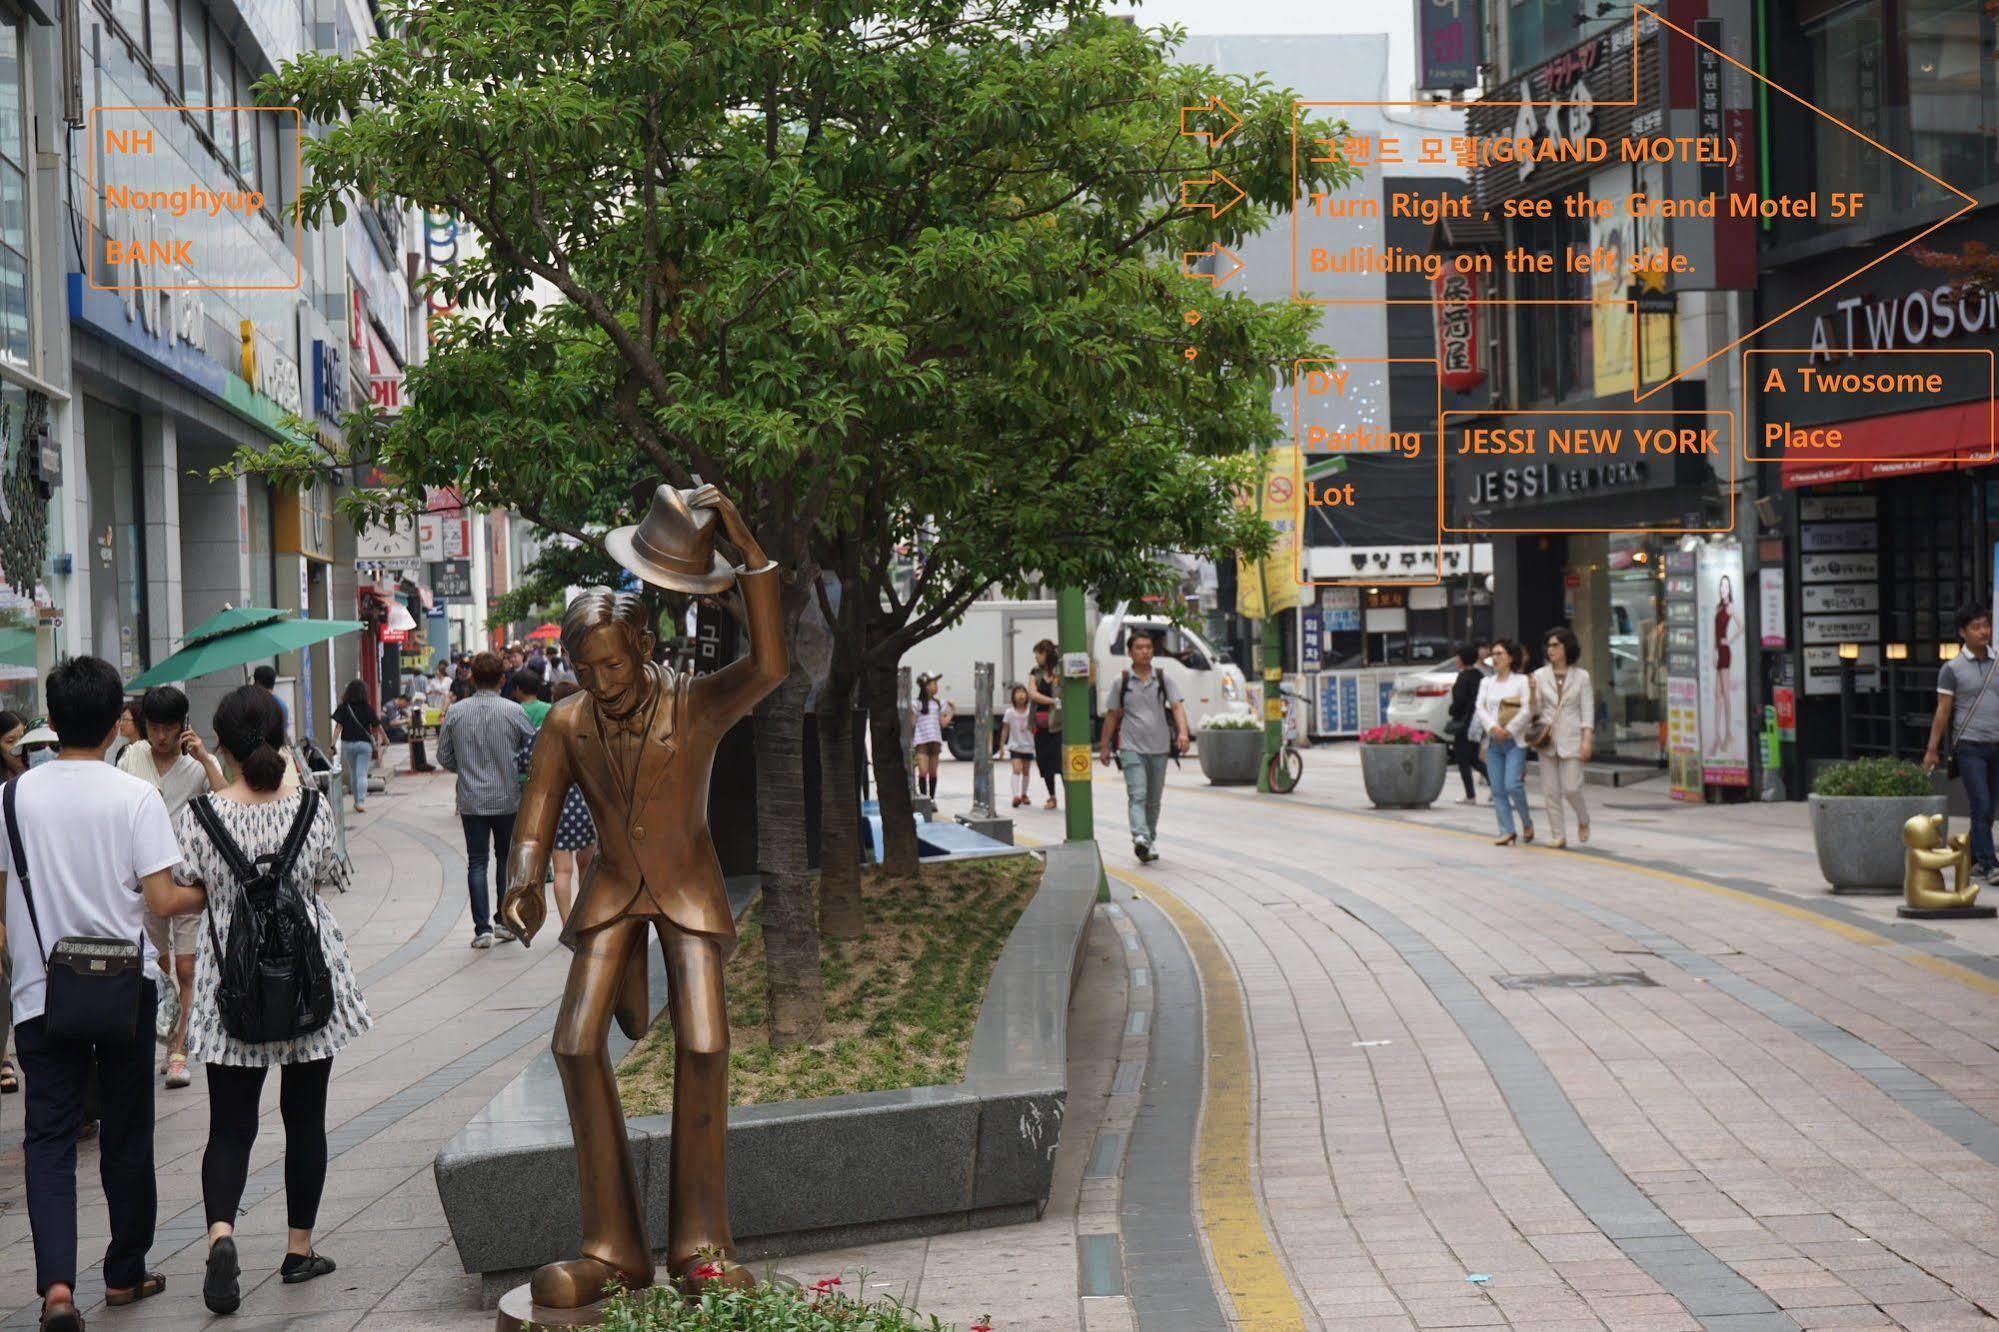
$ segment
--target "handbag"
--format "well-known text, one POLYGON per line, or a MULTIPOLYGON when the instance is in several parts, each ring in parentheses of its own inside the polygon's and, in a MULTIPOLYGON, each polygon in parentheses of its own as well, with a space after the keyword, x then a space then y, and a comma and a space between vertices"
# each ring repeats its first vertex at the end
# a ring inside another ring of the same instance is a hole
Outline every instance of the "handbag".
POLYGON ((51 1039, 111 1044, 132 1042, 140 1037, 142 1013, 146 1002, 143 935, 135 940, 96 936, 70 936, 59 939, 51 950, 42 939, 16 816, 16 781, 4 787, 4 815, 15 867, 37 945, 45 966, 44 1030, 51 1039))
POLYGON ((1967 710, 1963 723, 1953 729, 1950 739, 1950 746, 1946 761, 1946 774, 1948 779, 1955 780, 1959 777, 1959 767, 1957 749, 1962 733, 1973 719, 1994 673, 1995 669, 1999 669, 1999 661, 1989 656, 1987 673, 1971 709, 1967 710))
MULTIPOLYGON (((1529 677, 1530 695, 1536 702, 1537 725, 1531 726, 1525 742, 1529 748, 1536 750, 1546 750, 1553 744, 1555 717, 1540 715, 1538 709, 1538 690, 1531 676, 1529 677)), ((1555 713, 1559 712, 1566 681, 1566 676, 1556 685, 1555 713)))

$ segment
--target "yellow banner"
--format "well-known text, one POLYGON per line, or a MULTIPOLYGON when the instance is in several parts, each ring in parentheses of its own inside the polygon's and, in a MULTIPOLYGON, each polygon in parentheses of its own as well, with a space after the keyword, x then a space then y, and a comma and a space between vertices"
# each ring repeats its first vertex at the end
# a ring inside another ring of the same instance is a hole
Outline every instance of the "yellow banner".
POLYGON ((1262 561, 1238 559, 1238 614, 1253 619, 1300 605, 1303 599, 1303 588, 1297 578, 1299 497, 1298 490, 1299 459, 1296 447, 1286 445, 1266 451, 1259 457, 1263 468, 1260 490, 1262 516, 1277 532, 1269 553, 1262 561))

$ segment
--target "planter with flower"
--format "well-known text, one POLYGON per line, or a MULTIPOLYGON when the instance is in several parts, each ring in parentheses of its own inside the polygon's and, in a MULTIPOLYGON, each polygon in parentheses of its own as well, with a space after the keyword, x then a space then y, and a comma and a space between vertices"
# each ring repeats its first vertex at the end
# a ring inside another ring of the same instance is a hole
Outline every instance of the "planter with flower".
POLYGON ((1870 758, 1829 764, 1817 774, 1807 800, 1820 872, 1835 892, 1900 893, 1904 869, 1903 826, 1910 817, 1945 813, 1947 801, 1931 777, 1913 762, 1889 758, 1870 758))
POLYGON ((1202 771, 1212 785, 1255 784, 1263 752, 1263 725, 1245 708, 1214 713, 1203 718, 1199 726, 1199 741, 1196 750, 1202 771))
POLYGON ((1415 809, 1429 808, 1441 793, 1448 773, 1448 748, 1433 732, 1393 723, 1364 731, 1358 737, 1364 786, 1371 803, 1378 808, 1415 809))

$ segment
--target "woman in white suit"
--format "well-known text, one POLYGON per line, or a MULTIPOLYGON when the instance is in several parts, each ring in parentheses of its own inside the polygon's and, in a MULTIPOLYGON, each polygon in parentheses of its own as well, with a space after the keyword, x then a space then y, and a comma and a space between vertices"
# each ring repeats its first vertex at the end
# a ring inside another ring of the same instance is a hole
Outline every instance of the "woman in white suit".
POLYGON ((1584 795, 1584 766, 1593 753, 1594 701, 1591 677, 1578 663, 1580 644, 1570 627, 1562 624, 1547 631, 1545 645, 1546 663, 1533 673, 1533 698, 1537 714, 1531 734, 1537 737, 1542 791, 1553 833, 1549 846, 1559 849, 1566 845, 1566 806, 1572 806, 1577 817, 1579 842, 1589 841, 1589 814, 1584 795))

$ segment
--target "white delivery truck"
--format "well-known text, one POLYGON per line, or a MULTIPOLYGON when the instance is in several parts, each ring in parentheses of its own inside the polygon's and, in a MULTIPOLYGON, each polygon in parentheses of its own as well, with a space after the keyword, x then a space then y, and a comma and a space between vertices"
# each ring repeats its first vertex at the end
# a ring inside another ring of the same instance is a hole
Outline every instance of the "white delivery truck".
MULTIPOLYGON (((1060 643, 1055 600, 995 600, 974 602, 957 623, 912 648, 902 659, 913 679, 927 673, 939 674, 938 697, 953 702, 957 715, 945 738, 952 757, 966 760, 973 755, 973 667, 982 660, 995 663, 994 719, 1005 710, 1012 684, 1026 682, 1035 665, 1033 647, 1043 639, 1060 643)), ((1173 679, 1185 699, 1190 729, 1211 713, 1244 709, 1248 699, 1243 672, 1193 631, 1175 626, 1163 615, 1121 604, 1109 612, 1087 611, 1092 649, 1093 715, 1101 709, 1103 695, 1128 665, 1124 642, 1130 629, 1152 629, 1160 645, 1154 661, 1173 679)))

